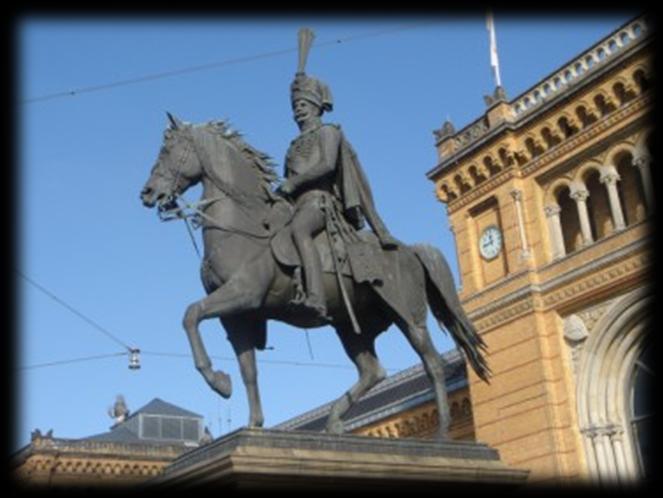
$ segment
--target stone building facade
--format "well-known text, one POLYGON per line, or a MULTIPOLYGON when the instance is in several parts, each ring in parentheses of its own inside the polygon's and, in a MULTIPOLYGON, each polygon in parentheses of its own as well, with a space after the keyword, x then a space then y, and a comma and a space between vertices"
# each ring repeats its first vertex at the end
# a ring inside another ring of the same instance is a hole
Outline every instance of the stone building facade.
MULTIPOLYGON (((529 470, 531 483, 633 483, 651 475, 652 400, 649 393, 653 377, 652 348, 649 334, 653 300, 651 250, 654 206, 651 110, 653 104, 652 27, 643 16, 626 24, 510 102, 501 87, 486 99, 486 114, 457 132, 449 121, 435 132, 439 163, 428 173, 440 201, 444 202, 456 243, 463 305, 489 347, 487 358, 494 375, 489 386, 467 371, 458 352, 445 353, 452 418, 451 439, 475 439, 496 448, 507 465, 529 470)), ((430 437, 438 423, 432 393, 420 365, 390 377, 367 394, 346 418, 346 428, 354 433, 382 437, 430 437)), ((284 429, 322 429, 329 404, 280 425, 284 429)))
POLYGON ((33 431, 30 443, 13 455, 9 461, 13 476, 20 487, 96 489, 100 487, 124 487, 138 484, 161 474, 164 467, 185 452, 198 447, 206 442, 202 416, 155 398, 149 403, 113 426, 108 432, 80 439, 56 438, 51 431, 43 435, 39 430, 33 431))
POLYGON ((540 482, 589 480, 613 483, 636 481, 648 472, 652 410, 647 388, 653 378, 649 330, 653 302, 651 249, 654 206, 651 110, 653 105, 652 27, 644 16, 627 23, 510 102, 501 88, 486 100, 488 108, 480 118, 457 132, 449 122, 435 133, 439 163, 428 173, 440 201, 445 205, 456 243, 463 305, 489 347, 488 361, 495 375, 488 386, 470 372, 469 382, 476 438, 498 449, 506 463, 531 470, 530 480, 540 482))

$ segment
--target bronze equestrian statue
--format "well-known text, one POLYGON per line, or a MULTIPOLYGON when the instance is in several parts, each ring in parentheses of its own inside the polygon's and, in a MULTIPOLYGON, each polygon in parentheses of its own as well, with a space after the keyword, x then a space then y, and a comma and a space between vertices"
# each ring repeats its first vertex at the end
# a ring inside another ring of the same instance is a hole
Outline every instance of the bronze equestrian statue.
POLYGON ((321 123, 321 115, 334 109, 331 93, 326 84, 304 73, 306 57, 314 34, 306 29, 300 31, 300 52, 299 67, 291 87, 291 102, 294 118, 301 133, 291 144, 286 154, 285 169, 285 180, 277 191, 293 199, 295 210, 291 223, 293 240, 300 257, 305 280, 305 297, 302 306, 302 313, 312 313, 321 318, 326 318, 326 300, 322 278, 322 268, 319 256, 312 239, 329 225, 325 210, 333 209, 352 223, 355 229, 360 229, 363 223, 362 214, 368 221, 384 248, 395 249, 398 243, 389 233, 374 207, 370 187, 356 158, 349 143, 345 139, 338 125, 321 123))
POLYGON ((157 207, 162 219, 193 218, 201 226, 204 245, 201 279, 208 296, 188 306, 183 321, 197 368, 214 391, 228 399, 232 391, 230 376, 213 368, 197 327, 202 320, 219 317, 237 357, 250 404, 249 427, 261 427, 264 421, 258 389, 255 350, 266 348, 267 320, 278 320, 299 327, 314 328, 330 324, 335 329, 345 350, 359 371, 359 381, 333 404, 325 427, 328 432, 343 433, 342 417, 359 398, 386 376, 373 347, 377 336, 395 323, 420 357, 433 386, 440 423, 438 436, 447 437, 449 418, 442 360, 432 343, 426 324, 428 306, 441 326, 448 330, 479 377, 488 382, 489 370, 481 351, 486 346, 464 313, 455 290, 452 274, 441 252, 432 246, 420 244, 408 246, 392 237, 377 214, 367 180, 353 150, 338 126, 321 124, 320 115, 331 108, 331 94, 325 84, 304 74, 304 64, 313 33, 305 31, 300 32, 300 64, 290 91, 294 117, 302 133, 292 142, 286 157, 285 180, 276 188, 279 179, 268 157, 248 144, 225 123, 216 121, 195 125, 183 122, 171 115, 161 151, 140 196, 145 207, 157 207), (193 205, 180 202, 182 192, 201 182, 204 188, 201 200, 193 205), (360 230, 363 217, 374 231, 360 230))

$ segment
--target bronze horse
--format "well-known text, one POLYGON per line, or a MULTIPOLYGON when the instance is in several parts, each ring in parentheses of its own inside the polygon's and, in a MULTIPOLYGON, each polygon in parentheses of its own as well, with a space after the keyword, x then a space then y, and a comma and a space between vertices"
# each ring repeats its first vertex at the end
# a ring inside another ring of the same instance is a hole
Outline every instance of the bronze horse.
MULTIPOLYGON (((264 421, 258 389, 255 350, 266 347, 267 320, 276 319, 295 326, 311 328, 332 324, 346 352, 358 370, 359 380, 333 404, 326 425, 327 432, 343 433, 342 417, 359 398, 386 376, 376 354, 374 344, 376 337, 393 323, 397 325, 421 359, 433 386, 440 423, 438 436, 447 437, 449 418, 442 361, 433 344, 426 326, 427 307, 431 309, 440 326, 448 330, 479 376, 487 382, 489 370, 481 351, 486 346, 462 310, 448 265, 440 251, 428 245, 400 245, 384 257, 385 278, 377 283, 356 283, 351 276, 328 272, 324 275, 330 323, 304 316, 293 310, 291 303, 297 292, 296 268, 276 258, 272 240, 286 229, 292 205, 273 191, 278 178, 266 156, 254 149, 222 121, 195 125, 182 122, 169 114, 170 126, 165 130, 163 147, 140 196, 145 207, 177 212, 177 196, 201 181, 204 192, 196 210, 203 228, 204 254, 200 275, 208 296, 188 306, 182 321, 192 348, 195 365, 212 389, 227 399, 232 393, 230 376, 213 368, 197 327, 202 320, 219 317, 237 357, 250 404, 249 427, 261 427, 264 421), (341 295, 342 284, 362 332, 356 333, 341 295)), ((378 243, 374 242, 374 250, 381 254, 378 243)), ((369 232, 360 231, 367 241, 369 232)))

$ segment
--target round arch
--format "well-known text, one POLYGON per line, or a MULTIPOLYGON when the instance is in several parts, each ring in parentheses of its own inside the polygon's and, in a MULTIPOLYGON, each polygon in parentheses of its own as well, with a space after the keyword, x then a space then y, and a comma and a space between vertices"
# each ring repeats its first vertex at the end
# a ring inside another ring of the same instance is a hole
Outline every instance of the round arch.
POLYGON ((595 171, 601 174, 603 169, 603 165, 599 162, 595 160, 589 160, 582 164, 576 171, 574 175, 573 182, 579 187, 586 188, 585 180, 587 176, 591 171, 595 171))
POLYGON ((615 302, 594 327, 583 348, 579 364, 576 396, 579 422, 590 476, 603 482, 634 482, 639 476, 635 442, 630 429, 630 385, 636 361, 646 345, 648 320, 651 316, 651 306, 655 300, 652 289, 641 288, 631 292, 615 302))
POLYGON ((633 143, 627 141, 623 141, 611 147, 607 153, 605 157, 605 164, 607 165, 616 166, 618 157, 625 154, 630 155, 633 159, 635 155, 635 147, 633 143))
POLYGON ((544 206, 552 205, 558 203, 557 198, 556 198, 560 190, 565 187, 571 189, 572 179, 564 176, 559 178, 547 186, 544 192, 544 206))

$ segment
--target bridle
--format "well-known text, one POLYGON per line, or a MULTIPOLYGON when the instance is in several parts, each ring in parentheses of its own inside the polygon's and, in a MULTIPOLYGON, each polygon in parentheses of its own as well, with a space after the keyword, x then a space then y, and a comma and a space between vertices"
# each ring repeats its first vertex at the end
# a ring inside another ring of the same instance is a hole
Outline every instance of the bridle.
MULTIPOLYGON (((235 197, 230 190, 219 182, 214 176, 205 170, 205 161, 200 161, 203 171, 223 195, 193 203, 188 202, 181 193, 177 192, 179 183, 182 173, 182 169, 189 159, 192 152, 200 156, 196 141, 190 133, 190 128, 175 128, 174 131, 178 133, 185 132, 186 148, 180 155, 175 165, 168 163, 167 169, 171 177, 170 194, 165 202, 161 203, 157 210, 160 221, 170 221, 178 219, 184 220, 193 239, 188 222, 190 218, 193 229, 197 229, 203 225, 203 220, 213 227, 225 232, 256 238, 264 239, 272 237, 270 233, 260 234, 236 228, 224 227, 203 211, 210 205, 225 198, 230 198, 241 205, 245 203, 235 197)), ((242 209, 249 218, 258 223, 249 211, 242 209)))

